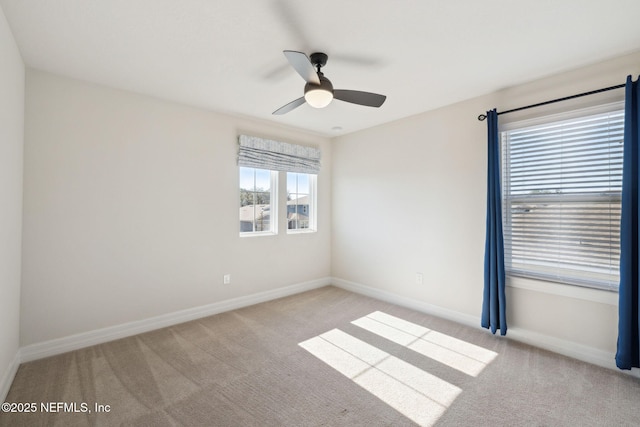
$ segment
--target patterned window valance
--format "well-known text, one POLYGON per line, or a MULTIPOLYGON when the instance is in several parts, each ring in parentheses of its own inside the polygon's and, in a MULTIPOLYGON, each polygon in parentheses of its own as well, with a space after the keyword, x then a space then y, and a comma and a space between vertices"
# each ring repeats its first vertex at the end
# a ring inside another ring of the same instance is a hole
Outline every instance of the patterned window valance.
POLYGON ((317 148, 303 146, 251 136, 243 135, 239 135, 239 142, 238 164, 241 166, 272 170, 314 174, 318 174, 320 167, 321 150, 317 148))

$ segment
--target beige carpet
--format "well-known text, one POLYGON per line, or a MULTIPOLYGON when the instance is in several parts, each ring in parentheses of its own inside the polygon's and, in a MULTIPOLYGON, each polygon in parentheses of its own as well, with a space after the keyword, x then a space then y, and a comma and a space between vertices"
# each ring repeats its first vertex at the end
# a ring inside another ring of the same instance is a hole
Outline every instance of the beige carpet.
POLYGON ((0 426, 397 426, 422 424, 449 426, 640 426, 640 383, 638 379, 493 336, 481 328, 474 329, 332 287, 324 288, 21 365, 6 401, 37 404, 36 413, 0 413, 0 426), (60 412, 44 412, 42 403, 60 412), (96 404, 108 410, 97 414, 96 404))

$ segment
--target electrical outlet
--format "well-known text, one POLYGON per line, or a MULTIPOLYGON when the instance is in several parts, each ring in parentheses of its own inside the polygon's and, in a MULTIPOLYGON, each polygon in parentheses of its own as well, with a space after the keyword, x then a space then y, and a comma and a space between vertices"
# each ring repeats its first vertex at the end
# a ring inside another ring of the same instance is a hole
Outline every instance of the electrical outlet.
POLYGON ((223 284, 225 284, 226 285, 231 283, 231 275, 229 274, 225 274, 223 277, 223 284))
POLYGON ((423 284, 423 274, 421 273, 416 273, 416 284, 421 285, 423 284))

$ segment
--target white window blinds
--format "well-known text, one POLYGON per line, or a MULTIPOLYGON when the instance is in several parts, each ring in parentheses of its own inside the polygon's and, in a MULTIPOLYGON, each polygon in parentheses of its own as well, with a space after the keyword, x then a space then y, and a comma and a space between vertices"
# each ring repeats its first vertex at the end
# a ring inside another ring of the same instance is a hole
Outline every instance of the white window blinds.
POLYGON ((318 148, 296 145, 252 136, 240 135, 239 141, 238 164, 240 166, 279 171, 315 174, 319 174, 321 152, 318 148))
POLYGON ((613 290, 617 290, 619 279, 621 194, 624 116, 623 110, 595 114, 591 113, 576 118, 514 129, 502 132, 503 152, 503 192, 505 259, 506 270, 511 274, 613 290))

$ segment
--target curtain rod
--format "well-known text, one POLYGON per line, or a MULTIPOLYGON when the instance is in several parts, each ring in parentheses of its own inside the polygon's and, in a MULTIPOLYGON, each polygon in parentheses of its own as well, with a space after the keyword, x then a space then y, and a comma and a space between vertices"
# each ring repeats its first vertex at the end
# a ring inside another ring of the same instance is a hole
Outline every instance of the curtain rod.
MULTIPOLYGON (((496 114, 500 115, 527 109, 541 106, 558 102, 572 99, 589 95, 595 94, 625 87, 625 84, 622 84, 613 86, 582 93, 561 98, 551 100, 539 103, 521 107, 505 111, 499 112, 496 114)), ((482 114, 478 116, 478 121, 484 121, 488 117, 484 114, 482 114)))

